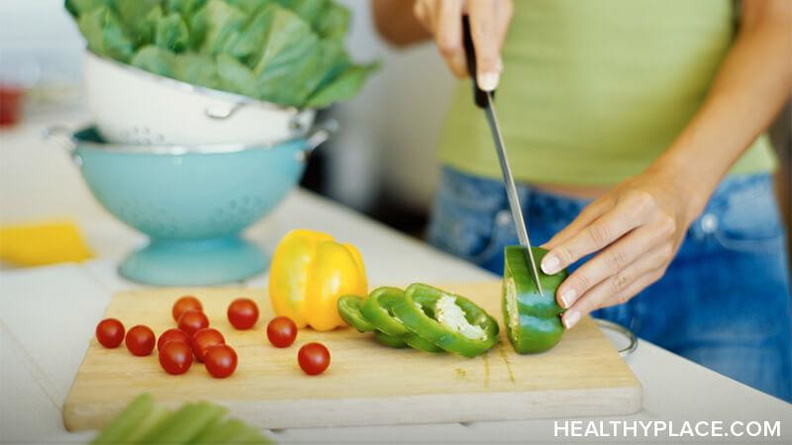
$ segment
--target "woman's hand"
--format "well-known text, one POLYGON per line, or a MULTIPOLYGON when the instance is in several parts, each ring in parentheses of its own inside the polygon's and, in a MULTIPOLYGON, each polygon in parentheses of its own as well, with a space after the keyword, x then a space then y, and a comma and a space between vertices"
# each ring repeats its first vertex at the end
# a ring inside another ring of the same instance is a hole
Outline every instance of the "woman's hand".
POLYGON ((680 184, 677 175, 650 170, 620 184, 585 208, 573 222, 543 246, 550 250, 540 265, 545 273, 552 274, 592 253, 599 252, 566 279, 559 288, 556 295, 559 305, 567 309, 561 320, 569 330, 584 316, 596 309, 623 303, 662 277, 683 241, 688 227, 697 212, 698 202, 693 202, 694 193, 680 184))
POLYGON ((414 0, 414 14, 422 25, 432 34, 441 53, 451 71, 459 78, 465 78, 468 74, 463 44, 462 15, 469 15, 472 36, 476 52, 477 68, 477 78, 480 88, 486 91, 492 91, 497 87, 503 67, 500 53, 512 15, 513 6, 511 0, 414 0))

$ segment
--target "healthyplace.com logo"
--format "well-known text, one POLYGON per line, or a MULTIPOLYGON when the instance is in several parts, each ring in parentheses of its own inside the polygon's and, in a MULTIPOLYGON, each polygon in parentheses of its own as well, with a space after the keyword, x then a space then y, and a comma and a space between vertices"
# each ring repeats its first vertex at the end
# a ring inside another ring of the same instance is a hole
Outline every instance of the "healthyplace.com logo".
POLYGON ((721 437, 781 437, 781 421, 737 421, 727 422, 715 420, 711 421, 690 421, 678 422, 663 420, 590 420, 555 420, 554 425, 554 436, 569 438, 639 438, 643 437, 696 438, 721 437))

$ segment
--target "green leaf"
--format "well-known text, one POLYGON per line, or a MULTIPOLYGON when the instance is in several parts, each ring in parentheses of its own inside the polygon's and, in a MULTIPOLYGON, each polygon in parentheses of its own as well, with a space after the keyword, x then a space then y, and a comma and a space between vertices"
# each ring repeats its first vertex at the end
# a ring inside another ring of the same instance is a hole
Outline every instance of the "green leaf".
POLYGON ((312 95, 307 102, 307 106, 311 108, 323 108, 328 106, 335 102, 346 100, 352 98, 358 93, 366 79, 375 71, 378 69, 378 64, 370 64, 362 66, 353 66, 349 68, 342 74, 325 87, 312 95))
POLYGON ((176 54, 167 49, 153 46, 145 46, 131 59, 130 64, 136 67, 162 76, 176 78, 176 54))
POLYGON ((170 49, 176 52, 180 52, 187 48, 189 41, 189 32, 186 24, 179 13, 171 13, 158 22, 157 26, 155 43, 158 47, 170 49))
POLYGON ((176 56, 174 77, 179 80, 196 85, 211 88, 220 89, 220 82, 215 61, 211 56, 203 54, 191 53, 184 53, 176 56))
POLYGON ((108 8, 102 7, 79 17, 78 26, 88 43, 88 48, 95 53, 99 55, 109 57, 124 62, 128 61, 132 56, 134 52, 134 47, 130 39, 125 32, 119 20, 108 8))
POLYGON ((153 43, 156 35, 157 22, 162 18, 163 14, 160 0, 114 0, 115 10, 117 13, 122 25, 127 31, 135 46, 138 47, 148 44, 153 43))
POLYGON ((257 97, 258 93, 256 86, 256 79, 251 69, 234 58, 225 54, 221 54, 216 57, 217 71, 220 83, 219 88, 220 89, 251 97, 257 97))
POLYGON ((110 0, 65 0, 64 6, 75 19, 80 16, 94 11, 99 8, 107 6, 110 2, 110 0))
POLYGON ((190 17, 199 9, 205 5, 206 0, 165 0, 165 11, 172 13, 177 13, 185 17, 190 17))
POLYGON ((247 18, 242 10, 232 6, 221 0, 209 0, 204 9, 206 24, 206 29, 205 36, 201 44, 200 52, 204 54, 214 56, 226 52, 228 48, 231 48, 241 29, 246 22, 247 18))
POLYGON ((349 99, 357 92, 372 70, 366 67, 354 67, 342 43, 349 27, 350 11, 333 0, 65 0, 65 7, 74 16, 91 51, 160 75, 197 85, 224 90, 279 104, 302 107, 311 104, 325 106, 335 101, 349 99))
POLYGON ((308 24, 291 11, 272 5, 274 11, 263 53, 253 68, 257 81, 260 98, 278 103, 289 103, 300 104, 307 98, 311 91, 306 84, 315 73, 320 61, 321 51, 318 45, 319 39, 313 32, 308 24))

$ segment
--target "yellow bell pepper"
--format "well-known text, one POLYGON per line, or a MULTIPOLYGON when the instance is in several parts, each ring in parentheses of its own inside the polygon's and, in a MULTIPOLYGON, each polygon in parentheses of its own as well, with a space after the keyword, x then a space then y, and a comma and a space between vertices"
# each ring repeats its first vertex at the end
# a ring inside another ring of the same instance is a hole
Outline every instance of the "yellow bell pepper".
POLYGON ((367 278, 360 253, 353 245, 336 242, 330 235, 321 232, 300 229, 289 232, 281 239, 273 255, 270 271, 269 287, 271 304, 276 315, 290 317, 300 329, 307 325, 319 331, 327 331, 346 324, 340 316, 337 309, 337 301, 340 296, 350 294, 363 296, 367 294, 367 278))

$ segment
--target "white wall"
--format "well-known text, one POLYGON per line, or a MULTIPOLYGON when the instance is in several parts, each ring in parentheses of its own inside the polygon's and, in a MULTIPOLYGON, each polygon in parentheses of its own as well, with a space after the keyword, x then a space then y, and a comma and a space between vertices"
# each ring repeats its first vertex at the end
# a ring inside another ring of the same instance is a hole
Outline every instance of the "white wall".
POLYGON ((331 149, 337 154, 332 160, 333 175, 337 180, 331 191, 334 197, 358 208, 364 208, 372 203, 378 189, 396 197, 405 205, 418 209, 428 208, 437 180, 436 140, 449 103, 451 90, 456 82, 446 69, 433 45, 427 44, 407 50, 393 50, 378 38, 372 23, 368 0, 341 0, 356 13, 349 44, 350 51, 360 60, 380 59, 384 67, 365 88, 361 95, 353 101, 338 107, 337 112, 343 127, 331 149))

